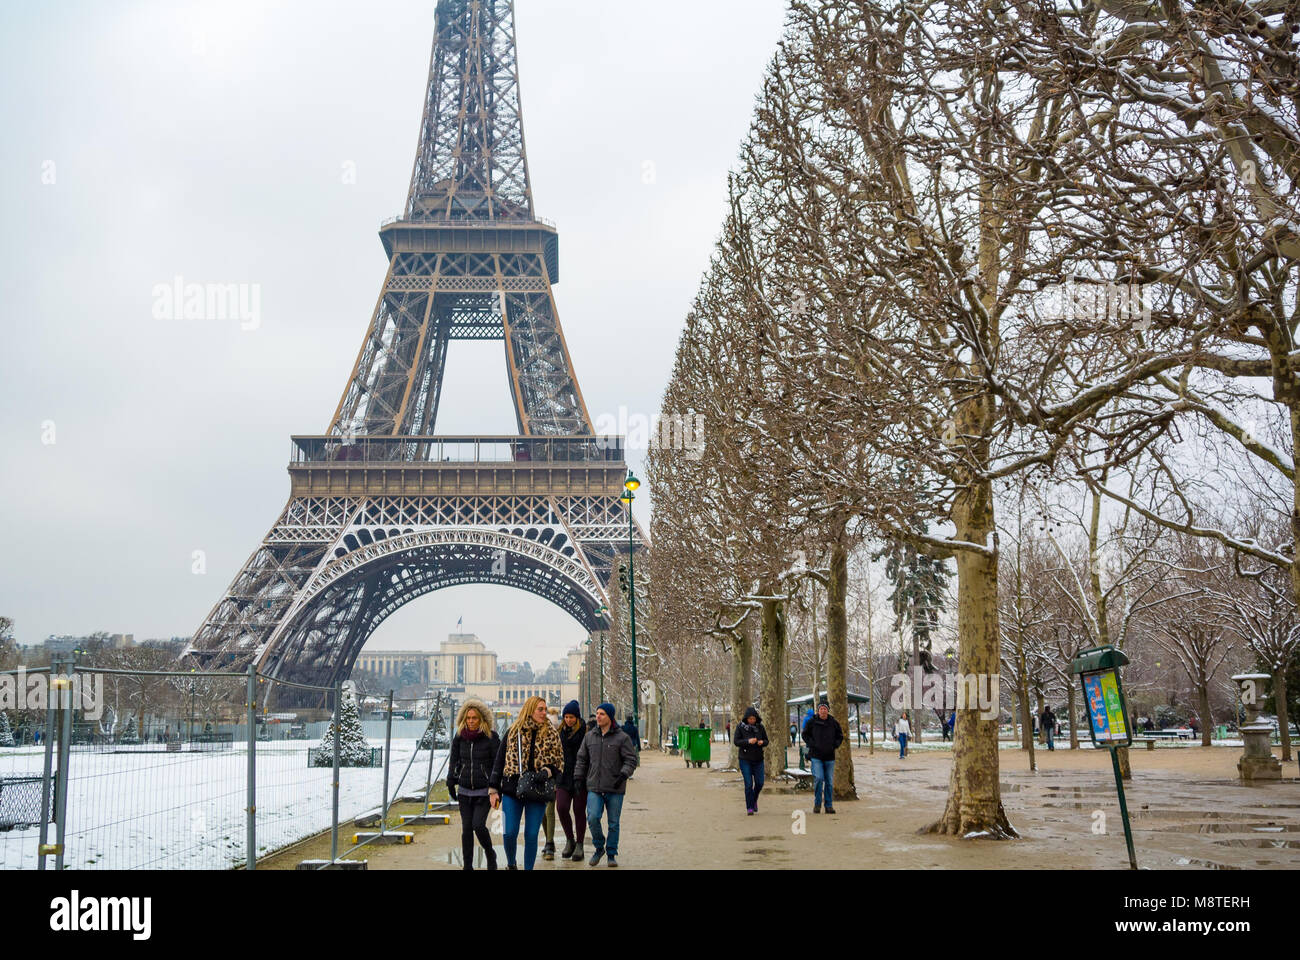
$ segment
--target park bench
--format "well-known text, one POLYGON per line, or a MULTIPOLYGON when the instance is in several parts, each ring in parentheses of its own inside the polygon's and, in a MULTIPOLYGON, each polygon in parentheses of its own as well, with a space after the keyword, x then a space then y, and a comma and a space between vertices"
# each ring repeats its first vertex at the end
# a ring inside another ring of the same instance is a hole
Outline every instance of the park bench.
POLYGON ((1176 740, 1191 739, 1200 735, 1190 730, 1165 729, 1167 730, 1158 730, 1144 731, 1134 737, 1134 743, 1145 743, 1147 750, 1154 750, 1156 742, 1160 740, 1176 740))
POLYGON ((786 767, 782 773, 783 777, 794 780, 796 791, 811 790, 813 786, 813 776, 811 771, 797 768, 792 768, 786 767))

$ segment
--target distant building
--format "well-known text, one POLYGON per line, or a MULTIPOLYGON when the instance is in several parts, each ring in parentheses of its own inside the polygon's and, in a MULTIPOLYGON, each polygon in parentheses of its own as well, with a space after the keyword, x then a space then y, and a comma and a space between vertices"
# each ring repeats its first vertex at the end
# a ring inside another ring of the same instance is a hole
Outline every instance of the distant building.
POLYGON ((535 679, 529 662, 499 661, 495 652, 489 651, 476 635, 452 633, 437 651, 363 651, 357 658, 355 669, 368 671, 382 677, 398 680, 408 665, 413 665, 419 681, 431 689, 450 693, 457 702, 474 696, 501 710, 519 709, 530 696, 541 696, 551 705, 560 706, 578 696, 577 672, 581 669, 582 653, 571 650, 566 659, 552 663, 542 678, 535 679))
POLYGON ((84 638, 65 636, 48 636, 43 645, 45 651, 50 654, 66 655, 77 649, 81 648, 84 638))
POLYGON ((417 672, 416 682, 441 686, 454 686, 495 680, 497 673, 497 656, 472 634, 450 634, 437 652, 421 651, 362 651, 356 662, 356 668, 368 671, 386 678, 399 679, 406 664, 414 664, 417 672))
POLYGON ((87 637, 63 635, 47 637, 42 646, 46 653, 53 655, 64 655, 72 653, 74 650, 93 651, 106 648, 113 649, 124 649, 136 646, 133 634, 101 634, 94 637, 87 637))

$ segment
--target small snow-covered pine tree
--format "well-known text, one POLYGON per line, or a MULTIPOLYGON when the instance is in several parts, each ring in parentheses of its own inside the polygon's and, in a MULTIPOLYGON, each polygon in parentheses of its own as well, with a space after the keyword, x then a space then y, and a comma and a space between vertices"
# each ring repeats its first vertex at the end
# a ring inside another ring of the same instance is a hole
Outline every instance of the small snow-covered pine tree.
POLYGON ((0 747, 15 747, 15 741, 7 714, 0 710, 0 747))
POLYGON ((428 724, 421 738, 417 750, 429 750, 438 749, 440 745, 445 745, 447 735, 443 730, 443 715, 440 703, 435 703, 430 715, 428 724))
POLYGON ((136 724, 136 718, 132 715, 128 719, 125 729, 120 738, 119 742, 123 744, 136 745, 140 743, 140 740, 136 724))
MULTIPOLYGON (((340 721, 340 766, 368 766, 370 762, 371 749, 362 729, 358 707, 351 688, 345 688, 339 711, 340 721)), ((315 766, 333 766, 334 726, 332 719, 315 755, 315 766)))

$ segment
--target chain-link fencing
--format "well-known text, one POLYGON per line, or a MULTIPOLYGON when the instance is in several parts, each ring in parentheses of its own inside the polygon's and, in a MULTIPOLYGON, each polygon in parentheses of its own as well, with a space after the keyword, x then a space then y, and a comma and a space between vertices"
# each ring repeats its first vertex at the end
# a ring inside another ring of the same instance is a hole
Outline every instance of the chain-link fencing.
POLYGON ((57 661, 49 668, 0 672, 0 869, 252 869, 261 857, 329 830, 332 854, 325 867, 391 831, 390 809, 397 798, 424 798, 445 774, 451 703, 441 696, 396 701, 392 694, 363 718, 355 697, 343 685, 324 687, 293 683, 256 674, 116 670, 57 661), (374 832, 357 838, 357 822, 375 824, 374 832))

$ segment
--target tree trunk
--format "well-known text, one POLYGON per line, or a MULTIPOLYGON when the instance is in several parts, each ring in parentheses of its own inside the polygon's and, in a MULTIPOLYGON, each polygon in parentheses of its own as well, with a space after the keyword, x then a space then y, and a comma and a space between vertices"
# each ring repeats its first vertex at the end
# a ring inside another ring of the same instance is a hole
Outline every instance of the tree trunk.
POLYGON ((1070 722, 1070 749, 1075 750, 1079 749, 1078 728, 1078 716, 1076 712, 1076 689, 1072 677, 1067 684, 1068 707, 1070 722))
MULTIPOLYGON (((876 695, 875 672, 875 663, 873 655, 873 648, 870 621, 868 625, 867 648, 867 663, 868 667, 867 680, 868 710, 868 735, 869 755, 874 757, 874 714, 872 705, 876 695)), ((868 610, 870 615, 870 606, 868 610)))
POLYGON ((1031 711, 1030 698, 1024 671, 1025 667, 1022 657, 1021 668, 1021 678, 1022 688, 1019 700, 1021 707, 1022 738, 1024 746, 1028 753, 1029 771, 1037 771, 1036 760, 1036 748, 1034 738, 1034 721, 1031 711))
POLYGON ((852 759, 852 738, 849 733, 849 707, 847 693, 847 622, 848 550, 841 530, 832 545, 827 600, 828 621, 826 634, 828 661, 828 698, 831 715, 842 723, 845 735, 844 741, 836 752, 833 780, 833 798, 837 800, 857 800, 852 759))
MULTIPOLYGON (((785 625, 780 609, 781 601, 773 599, 763 599, 760 650, 760 712, 764 717, 784 717, 785 663, 786 646, 785 625)), ((785 749, 778 746, 779 740, 771 740, 763 754, 768 777, 778 776, 785 768, 785 749)), ((762 589, 763 597, 769 597, 775 593, 775 589, 762 589)))
POLYGON ((1285 658, 1281 663, 1275 675, 1273 686, 1282 750, 1282 762, 1290 762, 1292 758, 1287 701, 1286 673, 1288 666, 1288 662, 1285 658))
POLYGON ((1197 689, 1199 700, 1199 713, 1202 727, 1201 736, 1201 746, 1206 747, 1211 747, 1212 719, 1210 713, 1209 678, 1202 674, 1197 680, 1197 689))
MULTIPOLYGON (((978 704, 964 704, 956 712, 957 718, 947 804, 942 819, 929 827, 929 831, 965 837, 984 836, 998 839, 1019 836, 1008 821, 999 797, 998 715, 982 718, 978 704)), ((961 550, 956 553, 958 580, 958 630, 962 671, 997 682, 1000 662, 1000 640, 998 620, 997 555, 961 550)), ((952 512, 957 540, 993 547, 994 520, 991 483, 985 479, 973 480, 956 495, 952 512)), ((957 429, 980 430, 976 422, 963 422, 957 429)), ((968 410, 962 421, 976 420, 975 411, 968 410)))
MULTIPOLYGON (((753 650, 746 620, 732 634, 732 674, 731 679, 732 701, 731 709, 733 730, 743 717, 743 712, 753 704, 752 693, 752 654, 753 650)), ((733 741, 729 747, 726 769, 738 769, 738 748, 733 741)), ((764 716, 765 723, 770 726, 773 719, 764 716)))
POLYGON ((1013 736, 1018 736, 1023 749, 1029 750, 1029 744, 1025 738, 1023 702, 1019 686, 1015 685, 1013 689, 1014 710, 1012 716, 1013 736))

